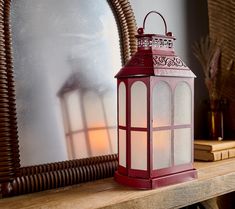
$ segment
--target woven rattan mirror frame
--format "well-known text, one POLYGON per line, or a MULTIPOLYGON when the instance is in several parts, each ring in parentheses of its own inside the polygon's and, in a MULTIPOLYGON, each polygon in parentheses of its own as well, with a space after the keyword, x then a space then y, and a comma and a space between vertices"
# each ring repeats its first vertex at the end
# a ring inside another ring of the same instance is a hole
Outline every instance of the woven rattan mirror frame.
MULTIPOLYGON (((111 155, 95 157, 77 160, 59 162, 27 167, 20 167, 19 143, 18 140, 17 125, 16 104, 13 60, 12 51, 12 39, 10 19, 11 0, 0 0, 0 197, 6 197, 34 192, 61 187, 112 176, 117 166, 117 154, 111 155)), ((107 0, 107 1, 111 8, 115 17, 119 33, 122 61, 123 65, 136 50, 135 34, 136 30, 136 24, 132 9, 128 0, 107 0)))

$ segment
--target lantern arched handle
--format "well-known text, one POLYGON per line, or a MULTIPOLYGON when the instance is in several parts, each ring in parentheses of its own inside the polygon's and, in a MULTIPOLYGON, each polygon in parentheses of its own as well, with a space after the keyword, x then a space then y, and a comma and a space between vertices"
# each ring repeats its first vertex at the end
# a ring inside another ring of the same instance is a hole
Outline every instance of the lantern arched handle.
POLYGON ((143 23, 143 28, 139 28, 138 31, 139 34, 143 34, 144 33, 145 25, 146 20, 149 15, 153 13, 158 14, 162 19, 164 23, 165 29, 165 35, 171 35, 169 34, 168 34, 167 29, 167 25, 165 20, 162 14, 156 11, 150 11, 145 17, 143 23))

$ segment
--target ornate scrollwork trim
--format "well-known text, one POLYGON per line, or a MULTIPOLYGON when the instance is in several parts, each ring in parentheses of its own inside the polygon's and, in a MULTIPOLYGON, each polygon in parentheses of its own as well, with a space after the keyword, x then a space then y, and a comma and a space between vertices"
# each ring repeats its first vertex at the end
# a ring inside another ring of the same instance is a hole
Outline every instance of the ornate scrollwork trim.
POLYGON ((154 68, 162 68, 162 67, 166 68, 187 69, 188 69, 188 68, 184 62, 177 56, 163 56, 153 55, 153 60, 154 68))

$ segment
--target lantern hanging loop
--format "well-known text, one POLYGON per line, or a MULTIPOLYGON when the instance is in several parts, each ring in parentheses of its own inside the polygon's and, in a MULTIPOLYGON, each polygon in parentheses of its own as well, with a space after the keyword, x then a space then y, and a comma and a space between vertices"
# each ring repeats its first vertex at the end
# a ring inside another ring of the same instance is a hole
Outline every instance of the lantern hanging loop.
POLYGON ((143 24, 143 28, 139 28, 138 31, 139 34, 143 34, 144 33, 145 25, 146 20, 149 15, 153 13, 158 14, 162 19, 164 23, 165 29, 165 35, 170 35, 172 34, 168 34, 167 29, 167 25, 165 20, 162 14, 156 11, 151 11, 148 13, 147 14, 144 19, 143 24))

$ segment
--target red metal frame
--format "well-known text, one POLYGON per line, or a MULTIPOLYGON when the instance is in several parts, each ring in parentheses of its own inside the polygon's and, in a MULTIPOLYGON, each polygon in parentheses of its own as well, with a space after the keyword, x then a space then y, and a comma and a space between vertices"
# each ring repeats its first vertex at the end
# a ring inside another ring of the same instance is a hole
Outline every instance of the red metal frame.
POLYGON ((172 174, 154 178, 133 178, 125 175, 121 175, 117 170, 115 173, 115 177, 114 177, 117 182, 124 185, 140 189, 151 189, 160 187, 170 185, 187 181, 197 178, 197 171, 194 169, 190 169, 192 170, 186 170, 182 172, 172 174))
MULTIPOLYGON (((140 81, 144 82, 146 86, 147 90, 147 120, 152 122, 152 95, 154 86, 160 81, 164 81, 168 83, 171 89, 172 93, 172 97, 174 97, 174 92, 175 88, 179 82, 186 82, 190 87, 192 95, 192 105, 193 103, 193 78, 185 78, 153 77, 142 77, 126 78, 118 79, 118 87, 122 81, 126 86, 126 126, 118 126, 119 129, 126 130, 126 139, 127 143, 126 156, 126 168, 120 165, 119 164, 118 169, 115 175, 115 180, 125 185, 134 187, 139 188, 144 188, 149 189, 170 184, 184 181, 189 180, 196 178, 197 174, 192 164, 193 155, 189 164, 180 165, 174 166, 174 138, 172 133, 172 165, 171 167, 153 170, 153 164, 152 141, 152 130, 171 130, 173 131, 178 128, 191 128, 193 137, 193 113, 191 119, 191 124, 177 125, 173 125, 173 118, 170 126, 160 127, 152 127, 151 123, 148 122, 146 128, 138 127, 131 127, 131 114, 130 116, 131 108, 131 103, 130 99, 131 91, 131 87, 135 82, 140 81), (143 170, 131 169, 131 139, 130 135, 131 131, 143 131, 147 132, 147 170, 143 170)), ((119 108, 118 110, 118 116, 119 114, 119 108)), ((174 101, 172 98, 172 102, 174 101)))
MULTIPOLYGON (((197 177, 197 173, 192 164, 193 160, 193 113, 194 79, 195 75, 191 71, 177 55, 176 57, 173 47, 173 40, 175 40, 171 33, 166 33, 165 35, 145 34, 143 33, 143 29, 138 29, 139 35, 136 36, 138 40, 138 50, 131 59, 119 72, 116 76, 118 79, 118 89, 121 82, 124 82, 126 89, 126 126, 119 126, 119 118, 118 121, 118 129, 126 130, 126 168, 120 165, 119 164, 118 169, 115 174, 115 180, 120 183, 125 185, 143 189, 149 189, 174 183, 191 180, 197 177), (152 97, 154 86, 160 81, 165 81, 170 87, 172 96, 171 101, 172 108, 174 104, 174 95, 176 86, 179 82, 183 82, 187 83, 191 90, 192 108, 191 122, 188 124, 174 125, 174 107, 172 110, 171 123, 169 126, 161 127, 152 127, 153 115, 152 97), (131 87, 136 81, 141 81, 146 85, 147 93, 147 127, 131 127, 131 87), (171 130, 171 167, 153 170, 153 130, 171 130), (131 131, 143 131, 147 133, 147 170, 131 169, 131 131), (175 165, 174 160, 174 143, 177 143, 174 138, 174 130, 180 128, 191 128, 191 160, 189 163, 180 165, 175 165)), ((119 91, 118 93, 118 105, 119 103, 119 91)), ((118 118, 119 116, 119 108, 118 110, 118 118)))

